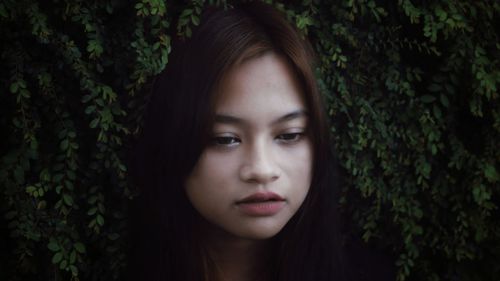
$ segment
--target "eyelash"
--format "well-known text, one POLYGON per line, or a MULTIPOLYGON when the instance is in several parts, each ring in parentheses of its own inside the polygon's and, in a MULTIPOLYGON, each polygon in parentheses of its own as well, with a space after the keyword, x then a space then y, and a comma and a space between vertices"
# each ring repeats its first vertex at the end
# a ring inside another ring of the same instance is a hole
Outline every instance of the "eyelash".
POLYGON ((212 139, 212 143, 216 146, 231 147, 235 145, 235 144, 240 142, 242 141, 238 139, 240 138, 228 136, 217 136, 219 137, 215 137, 212 139))
MULTIPOLYGON (((238 137, 230 136, 217 136, 212 139, 212 144, 216 146, 231 148, 239 143, 241 143, 241 141, 238 137)), ((302 139, 305 134, 305 132, 294 132, 290 133, 284 133, 277 136, 276 139, 280 142, 284 144, 288 144, 290 145, 298 142, 302 139)))
POLYGON ((290 133, 286 133, 278 135, 278 139, 282 142, 289 144, 297 142, 301 140, 304 135, 304 132, 294 132, 290 133))

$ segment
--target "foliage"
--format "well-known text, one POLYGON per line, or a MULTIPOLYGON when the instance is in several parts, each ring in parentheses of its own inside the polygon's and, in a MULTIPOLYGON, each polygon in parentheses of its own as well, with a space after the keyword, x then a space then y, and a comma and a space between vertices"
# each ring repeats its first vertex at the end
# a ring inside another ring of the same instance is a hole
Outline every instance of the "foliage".
MULTIPOLYGON (((318 54, 318 75, 332 121, 333 141, 346 177, 341 206, 345 214, 352 217, 354 234, 395 254, 398 280, 492 280, 500 275, 500 267, 495 259, 500 255, 499 194, 500 172, 500 116, 498 88, 500 84, 499 4, 494 1, 409 1, 342 0, 334 1, 303 0, 285 4, 276 3, 311 41, 318 54)), ((0 279, 6 280, 54 279, 63 280, 117 280, 126 264, 127 203, 136 193, 127 180, 127 161, 132 142, 140 130, 142 113, 150 82, 167 65, 171 37, 176 35, 189 37, 204 7, 210 4, 230 7, 232 1, 165 1, 155 0, 117 1, 23 1, 5 0, 0 3, 0 30, 2 34, 0 85, 2 94, 0 127, 4 140, 0 145, 1 239, 8 242, 0 250, 0 279)))

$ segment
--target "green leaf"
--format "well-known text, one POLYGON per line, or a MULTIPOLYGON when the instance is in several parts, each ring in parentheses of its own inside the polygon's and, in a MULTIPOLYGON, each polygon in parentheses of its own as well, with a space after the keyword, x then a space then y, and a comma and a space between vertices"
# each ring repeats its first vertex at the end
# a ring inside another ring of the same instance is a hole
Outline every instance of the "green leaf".
POLYGON ((92 120, 89 126, 91 127, 89 128, 96 128, 98 123, 99 123, 99 118, 96 118, 92 120))
POLYGON ((101 90, 103 94, 102 96, 104 98, 102 99, 109 100, 107 101, 111 102, 115 100, 117 96, 116 93, 114 93, 111 87, 105 85, 105 86, 102 87, 101 90))
POLYGON ((48 245, 48 250, 49 248, 52 252, 56 252, 60 250, 60 248, 56 241, 51 241, 48 245))
POLYGON ((118 233, 113 233, 111 234, 110 235, 109 233, 108 238, 113 241, 117 240, 120 236, 118 233))
POLYGON ((437 99, 433 96, 429 95, 425 95, 421 97, 422 102, 427 103, 431 103, 435 101, 437 99))
MULTIPOLYGON (((70 170, 67 170, 66 173, 67 177, 71 180, 75 180, 76 179, 76 175, 74 171, 70 170)), ((72 187, 72 183, 69 183, 69 185, 66 181, 65 183, 69 186, 71 185, 72 187)))
POLYGON ((94 112, 96 108, 96 106, 95 105, 91 105, 89 106, 85 109, 85 113, 88 115, 94 112))
POLYGON ((87 213, 87 215, 92 216, 97 212, 97 207, 92 207, 87 213))
POLYGON ((68 147, 69 141, 68 143, 68 139, 64 139, 60 144, 60 149, 64 151, 66 151, 68 147))
POLYGON ((97 224, 99 224, 101 226, 105 225, 104 224, 104 219, 99 213, 99 216, 98 214, 96 218, 97 224))
POLYGON ((416 235, 421 235, 423 234, 423 230, 421 226, 419 226, 415 225, 413 228, 413 233, 416 235))
POLYGON ((85 246, 80 242, 78 242, 74 244, 75 249, 80 253, 82 254, 86 252, 85 246))
POLYGON ((62 259, 63 258, 63 254, 61 252, 57 252, 53 257, 52 259, 52 263, 55 264, 59 263, 62 259))
POLYGON ((57 174, 53 177, 53 182, 58 183, 63 179, 64 175, 64 174, 59 173, 57 174))
POLYGON ((72 265, 69 266, 69 267, 71 271, 73 276, 77 276, 78 274, 78 270, 76 266, 72 265))
POLYGON ((473 195, 474 199, 478 205, 482 205, 487 201, 491 199, 491 193, 484 185, 480 184, 478 185, 473 187, 473 195))
POLYGON ((69 194, 65 193, 64 195, 63 193, 63 199, 66 205, 71 206, 73 206, 74 202, 73 203, 73 199, 69 194))
POLYGON ((442 105, 447 108, 449 107, 449 101, 447 96, 443 94, 440 95, 440 100, 442 105))
POLYGON ((71 250, 69 262, 70 264, 74 264, 76 260, 76 251, 73 250, 72 252, 71 250))
POLYGON ((86 103, 92 99, 94 97, 90 94, 86 94, 88 95, 83 96, 81 101, 84 103, 86 103))
POLYGON ((14 177, 16 181, 18 184, 23 185, 25 180, 25 175, 24 170, 23 168, 18 166, 14 170, 14 177))
POLYGON ((498 181, 499 179, 499 175, 494 166, 490 164, 487 164, 484 169, 484 175, 487 179, 489 182, 494 183, 498 181))
POLYGON ((9 16, 6 10, 4 5, 2 4, 0 4, 0 16, 4 18, 8 18, 9 16))
POLYGON ((26 191, 28 194, 32 194, 33 192, 37 190, 38 189, 34 186, 28 186, 27 188, 26 186, 26 191))
POLYGON ((19 87, 17 82, 13 83, 10 85, 10 92, 15 94, 16 93, 17 93, 19 87))
POLYGON ((194 25, 197 26, 198 26, 200 22, 198 16, 197 16, 193 14, 191 17, 191 19, 194 25))
POLYGON ((421 209, 417 207, 418 208, 414 208, 413 211, 414 215, 417 219, 421 219, 423 217, 423 213, 422 209, 421 209))

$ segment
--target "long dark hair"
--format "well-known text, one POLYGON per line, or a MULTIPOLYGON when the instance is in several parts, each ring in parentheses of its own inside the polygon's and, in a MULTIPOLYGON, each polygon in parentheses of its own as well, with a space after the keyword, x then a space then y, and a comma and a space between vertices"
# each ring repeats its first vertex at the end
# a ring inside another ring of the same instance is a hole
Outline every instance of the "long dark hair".
POLYGON ((210 280, 210 263, 197 236, 197 224, 200 216, 191 205, 184 191, 184 182, 196 163, 206 144, 212 120, 214 97, 214 89, 228 69, 241 61, 266 52, 273 52, 283 55, 293 67, 303 87, 314 149, 313 177, 310 190, 301 208, 273 240, 275 249, 270 268, 272 280, 316 280, 343 280, 338 237, 338 222, 336 218, 336 187, 329 141, 327 121, 313 71, 314 56, 311 47, 287 21, 282 14, 269 5, 258 2, 250 2, 227 10, 208 8, 203 14, 200 25, 193 33, 192 39, 175 41, 169 63, 155 84, 146 115, 143 134, 139 141, 134 169, 135 178, 141 190, 134 213, 132 248, 130 264, 131 276, 137 280, 210 280))

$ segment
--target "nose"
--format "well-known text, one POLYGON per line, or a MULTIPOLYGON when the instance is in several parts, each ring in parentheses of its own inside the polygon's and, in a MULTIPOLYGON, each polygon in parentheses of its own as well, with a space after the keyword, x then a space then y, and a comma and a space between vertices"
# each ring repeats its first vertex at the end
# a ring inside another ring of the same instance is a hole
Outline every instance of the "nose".
POLYGON ((243 181, 251 183, 266 184, 277 180, 280 176, 279 168, 272 153, 271 149, 267 148, 265 144, 261 143, 262 144, 256 144, 251 147, 243 160, 243 163, 240 169, 240 177, 243 181))

